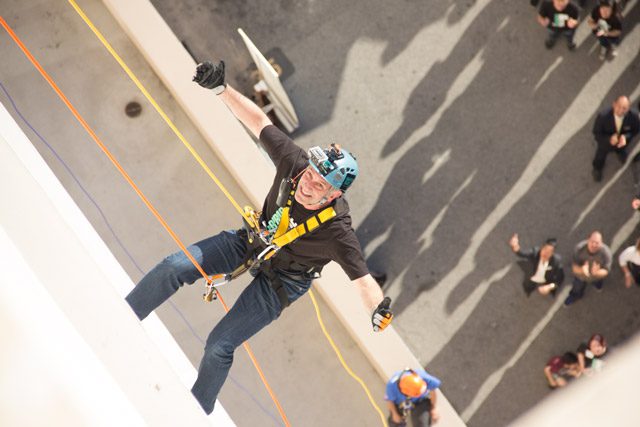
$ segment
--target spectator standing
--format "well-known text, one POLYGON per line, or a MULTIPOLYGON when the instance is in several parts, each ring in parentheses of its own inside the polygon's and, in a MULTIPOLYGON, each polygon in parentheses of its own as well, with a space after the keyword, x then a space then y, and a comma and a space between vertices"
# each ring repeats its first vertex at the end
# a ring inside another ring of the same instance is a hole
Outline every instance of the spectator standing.
POLYGON ((558 38, 562 35, 567 39, 567 43, 569 50, 574 50, 576 45, 573 39, 576 28, 578 24, 579 12, 578 7, 567 0, 546 0, 541 4, 537 18, 539 23, 548 30, 548 36, 545 42, 545 46, 550 49, 554 46, 558 38))
POLYGON ((542 295, 550 295, 554 296, 564 280, 564 274, 561 257, 555 253, 555 248, 557 244, 556 239, 547 239, 541 247, 533 247, 527 250, 522 250, 519 241, 518 235, 514 234, 510 240, 509 244, 513 252, 519 257, 528 261, 530 268, 528 275, 524 279, 523 286, 528 297, 536 289, 542 295))
POLYGON ((638 239, 635 245, 630 246, 621 252, 618 259, 619 264, 624 274, 625 287, 630 288, 633 282, 640 286, 640 239, 638 239))
POLYGON ((633 139, 638 133, 640 129, 640 120, 636 111, 630 109, 630 100, 625 96, 620 96, 613 102, 611 107, 601 111, 596 118, 593 128, 593 132, 597 145, 595 156, 592 163, 593 169, 592 174, 595 181, 599 183, 602 179, 602 171, 608 154, 612 151, 616 152, 621 162, 626 161, 627 155, 627 147, 631 144, 633 139))
POLYGON ((574 277, 572 283, 572 288, 568 296, 563 303, 567 307, 583 297, 586 286, 590 283, 599 291, 603 288, 604 280, 608 275, 610 270, 612 259, 610 248, 603 243, 602 234, 598 231, 593 231, 587 240, 578 243, 574 251, 572 270, 574 277))
POLYGON ((619 45, 622 32, 622 18, 611 0, 600 0, 598 5, 593 9, 589 18, 588 23, 592 30, 600 45, 600 52, 599 56, 600 60, 605 60, 608 53, 612 58, 617 56, 616 46, 619 45))

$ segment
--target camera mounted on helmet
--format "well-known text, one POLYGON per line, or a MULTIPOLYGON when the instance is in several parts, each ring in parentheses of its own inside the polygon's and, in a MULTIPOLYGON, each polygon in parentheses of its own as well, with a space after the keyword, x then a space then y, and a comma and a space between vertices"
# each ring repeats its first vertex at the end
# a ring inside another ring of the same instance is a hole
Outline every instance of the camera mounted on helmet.
POLYGON ((331 144, 330 149, 323 149, 318 146, 311 147, 308 152, 310 166, 317 172, 330 184, 335 188, 345 192, 351 185, 357 176, 359 171, 356 159, 351 153, 346 150, 342 149, 336 144, 331 144))

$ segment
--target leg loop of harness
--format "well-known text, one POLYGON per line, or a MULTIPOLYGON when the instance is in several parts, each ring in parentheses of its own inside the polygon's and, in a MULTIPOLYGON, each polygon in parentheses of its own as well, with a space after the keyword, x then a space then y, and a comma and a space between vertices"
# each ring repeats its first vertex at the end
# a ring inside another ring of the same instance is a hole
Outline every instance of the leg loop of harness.
POLYGON ((284 283, 281 278, 279 273, 275 271, 272 267, 271 262, 267 260, 261 263, 260 270, 269 280, 272 288, 276 294, 279 300, 281 306, 281 310, 283 310, 290 305, 289 299, 284 283))

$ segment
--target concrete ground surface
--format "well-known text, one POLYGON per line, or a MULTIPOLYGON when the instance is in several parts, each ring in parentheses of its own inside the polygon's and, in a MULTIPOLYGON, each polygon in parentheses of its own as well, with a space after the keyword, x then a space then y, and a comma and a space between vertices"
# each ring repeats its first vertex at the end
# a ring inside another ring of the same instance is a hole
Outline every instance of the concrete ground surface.
MULTIPOLYGON (((295 68, 284 82, 302 122, 294 137, 304 147, 338 141, 357 154, 363 174, 349 195, 355 224, 371 267, 388 272, 387 293, 394 298, 395 326, 429 372, 443 379, 443 392, 471 427, 505 425, 550 394, 541 371, 548 357, 572 349, 594 332, 604 333, 613 348, 638 331, 640 290, 624 288, 617 267, 600 295, 589 288, 583 301, 562 310, 562 298, 525 297, 520 286, 522 275, 506 243, 512 232, 519 232, 523 245, 535 244, 552 235, 559 238, 559 252, 568 260, 574 244, 598 227, 616 254, 638 236, 638 216, 628 206, 634 190, 629 169, 622 169, 614 155, 608 159, 603 183, 593 183, 589 170, 594 148, 590 131, 595 113, 619 94, 630 95, 635 106, 640 98, 640 8, 637 1, 628 1, 623 42, 617 59, 600 63, 595 42, 583 21, 577 35, 578 49, 570 53, 561 40, 550 52, 543 47, 545 32, 535 21, 535 12, 526 1, 464 0, 376 2, 252 1, 152 1, 176 33, 199 59, 224 57, 231 82, 247 90, 250 59, 235 29, 241 26, 263 51, 279 48, 295 68)), ((2 13, 119 158, 187 243, 238 223, 234 212, 66 3, 3 1, 2 13), (138 119, 125 118, 123 106, 133 98, 145 105, 138 119)), ((96 200, 142 271, 148 269, 176 247, 3 33, 1 79, 34 127, 48 136, 96 200)), ((356 385, 342 373, 315 325, 304 331, 296 325, 312 322, 308 297, 251 342, 294 425, 375 425, 379 422, 356 385), (341 396, 362 396, 359 403, 341 396)), ((222 169, 125 38, 97 1, 80 3, 216 172, 222 169)), ((263 425, 278 416, 240 351, 220 399, 239 425, 263 425)), ((222 310, 199 302, 200 287, 183 290, 159 313, 196 364, 203 347, 178 314, 178 308, 202 340, 222 310)), ((38 148, 135 281, 141 274, 105 225, 104 219, 46 147, 38 148)), ((384 386, 345 335, 338 341, 378 398, 384 386)), ((231 300, 241 285, 225 291, 231 300)), ((234 196, 240 193, 224 175, 234 196)), ((335 335, 340 327, 329 324, 335 335)))
POLYGON ((640 7, 637 1, 627 2, 623 39, 617 59, 599 61, 597 43, 583 20, 596 2, 588 0, 576 38, 579 47, 571 53, 562 39, 551 51, 544 48, 545 29, 536 24, 534 9, 525 0, 363 1, 182 1, 153 0, 155 6, 197 59, 225 58, 231 83, 247 90, 250 59, 235 29, 241 26, 264 53, 278 47, 295 69, 284 82, 302 123, 294 137, 303 147, 338 141, 358 155, 362 173, 348 197, 370 266, 389 273, 388 294, 394 298, 395 326, 428 371, 443 379, 443 392, 471 427, 506 425, 550 394, 541 371, 550 356, 574 349, 596 331, 606 335, 613 351, 639 329, 639 289, 624 289, 619 268, 615 267, 601 295, 588 288, 585 299, 566 309, 560 306, 569 286, 553 301, 536 295, 526 298, 520 285, 523 275, 506 243, 512 233, 518 231, 523 246, 538 244, 551 235, 559 240, 558 251, 568 263, 574 245, 598 228, 616 254, 638 237, 638 215, 629 208, 634 190, 629 168, 622 168, 614 155, 608 159, 602 183, 593 183, 590 171, 594 148, 591 129, 596 113, 620 94, 629 95, 635 107, 640 97, 640 7))
MULTIPOLYGON (((220 230, 241 226, 238 214, 67 2, 4 0, 1 14, 183 241, 189 244, 220 230), (142 106, 142 113, 134 119, 125 115, 125 104, 137 100, 142 106)), ((2 30, 0 48, 3 60, 0 66, 1 100, 30 138, 37 142, 36 147, 135 282, 166 255, 179 249, 176 245, 6 33, 2 30)), ((280 319, 249 342, 292 425, 380 425, 380 420, 360 386, 346 374, 321 332, 309 296, 286 310, 280 319)), ((246 198, 148 66, 99 1, 80 1, 80 5, 184 135, 242 206, 246 198)), ((199 283, 183 289, 157 311, 194 366, 198 366, 207 334, 224 312, 218 301, 208 304, 202 301, 203 285, 199 283)), ((283 425, 277 412, 244 350, 240 349, 219 400, 238 425, 283 425)), ((347 362, 369 387, 379 406, 383 407, 384 383, 320 299, 323 319, 347 362)), ((220 289, 228 304, 232 304, 247 283, 246 277, 220 289)))

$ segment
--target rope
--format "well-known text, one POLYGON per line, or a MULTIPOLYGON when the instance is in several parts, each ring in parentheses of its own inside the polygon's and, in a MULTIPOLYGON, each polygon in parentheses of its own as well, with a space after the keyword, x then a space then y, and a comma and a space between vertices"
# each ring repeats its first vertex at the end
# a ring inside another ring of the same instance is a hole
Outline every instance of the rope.
MULTIPOLYGON (((201 274, 209 285, 213 279, 209 277, 200 265, 189 252, 186 247, 164 219, 130 177, 88 124, 79 113, 49 75, 34 57, 6 22, 2 16, 0 16, 0 23, 14 41, 42 76, 49 84, 78 121, 138 195, 147 207, 170 235, 201 274)), ((281 406, 266 379, 248 343, 242 343, 276 406, 286 426, 290 426, 287 418, 281 406)), ((216 292, 226 312, 230 311, 218 290, 216 288, 216 292)))
POLYGON ((309 294, 313 303, 318 321, 323 332, 330 345, 336 354, 343 367, 352 378, 359 383, 364 390, 371 404, 379 415, 384 427, 388 427, 386 419, 381 409, 375 402, 368 388, 362 379, 359 378, 350 368, 345 361, 341 353, 335 344, 332 338, 326 329, 320 313, 319 306, 312 290, 309 290, 309 294))
POLYGON ((251 226, 255 225, 251 217, 244 211, 231 195, 223 184, 219 180, 202 159, 191 145, 177 128, 127 65, 121 58, 74 0, 68 0, 71 5, 83 20, 130 78, 151 104, 200 165, 217 185, 238 212, 251 226))

